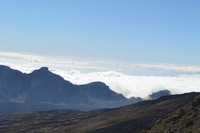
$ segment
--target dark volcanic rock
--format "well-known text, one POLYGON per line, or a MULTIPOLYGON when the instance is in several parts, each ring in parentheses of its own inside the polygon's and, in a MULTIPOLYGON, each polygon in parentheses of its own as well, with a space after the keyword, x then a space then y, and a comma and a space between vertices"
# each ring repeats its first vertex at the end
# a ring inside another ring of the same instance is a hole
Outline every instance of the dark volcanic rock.
MULTIPOLYGON (((150 125, 154 123, 159 120, 161 120, 170 114, 178 110, 178 112, 174 114, 172 118, 166 120, 173 128, 169 128, 168 126, 164 126, 167 132, 176 127, 177 126, 173 126, 174 117, 176 117, 175 123, 180 123, 184 126, 181 132, 185 131, 186 132, 189 130, 184 130, 187 125, 187 128, 194 127, 191 131, 196 132, 199 127, 199 105, 200 98, 198 98, 194 101, 193 101, 200 93, 188 93, 186 94, 168 96, 164 96, 158 99, 154 100, 144 101, 134 104, 117 108, 112 109, 108 109, 93 111, 60 110, 44 112, 24 113, 20 113, 0 116, 0 132, 12 133, 19 132, 46 132, 51 133, 58 132, 63 133, 67 132, 74 133, 137 133, 143 131, 150 125), (179 121, 179 119, 186 120, 188 121, 179 121), (190 119, 191 120, 196 123, 191 123, 190 119), (180 114, 179 110, 183 110, 180 114), (181 115, 182 117, 178 116, 181 115), (186 115, 186 117, 183 116, 186 115)), ((162 127, 161 130, 153 130, 152 133, 158 132, 163 132, 162 127)))
POLYGON ((152 124, 147 128, 143 131, 146 133, 146 132, 150 133, 161 132, 171 133, 169 132, 180 133, 199 133, 200 131, 200 126, 199 128, 200 122, 200 96, 198 96, 188 104, 185 106, 170 114, 166 117, 163 119, 152 124))

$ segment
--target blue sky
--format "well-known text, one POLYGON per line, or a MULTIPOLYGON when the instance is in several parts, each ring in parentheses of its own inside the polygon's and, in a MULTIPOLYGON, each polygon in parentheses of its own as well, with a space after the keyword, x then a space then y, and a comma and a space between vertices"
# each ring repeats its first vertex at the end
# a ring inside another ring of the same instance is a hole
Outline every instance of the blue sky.
POLYGON ((58 56, 70 56, 78 58, 89 58, 117 60, 124 60, 136 62, 155 63, 166 63, 189 64, 200 65, 199 55, 200 47, 200 1, 198 0, 143 0, 59 0, 0 0, 0 51, 17 52, 58 56))
POLYGON ((160 90, 167 89, 174 94, 193 91, 200 91, 200 20, 200 0, 100 0, 0 0, 0 64, 6 65, 24 72, 28 73, 43 66, 49 67, 50 71, 57 73, 73 83, 78 84, 82 84, 97 81, 101 81, 107 84, 111 89, 128 97, 135 96, 146 97, 153 92, 160 90))

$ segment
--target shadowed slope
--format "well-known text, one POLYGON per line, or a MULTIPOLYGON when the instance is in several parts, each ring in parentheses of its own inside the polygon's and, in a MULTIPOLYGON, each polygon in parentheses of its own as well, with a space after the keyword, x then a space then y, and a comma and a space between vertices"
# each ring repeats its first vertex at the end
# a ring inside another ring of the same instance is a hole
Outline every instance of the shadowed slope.
POLYGON ((186 94, 169 96, 165 96, 160 98, 156 100, 145 101, 131 105, 113 109, 109 109, 94 111, 66 111, 62 110, 47 112, 41 112, 21 114, 16 114, 10 115, 0 116, 0 132, 51 132, 59 132, 82 133, 86 132, 101 133, 125 133, 123 132, 130 133, 136 133, 141 131, 147 127, 148 125, 153 123, 160 119, 165 118, 169 114, 183 107, 192 101, 195 97, 199 95, 199 93, 190 93, 186 94))
POLYGON ((191 102, 182 108, 168 115, 165 119, 158 121, 150 126, 145 132, 151 133, 168 132, 172 132, 177 133, 175 132, 182 133, 199 133, 200 131, 200 96, 199 96, 196 98, 191 102))

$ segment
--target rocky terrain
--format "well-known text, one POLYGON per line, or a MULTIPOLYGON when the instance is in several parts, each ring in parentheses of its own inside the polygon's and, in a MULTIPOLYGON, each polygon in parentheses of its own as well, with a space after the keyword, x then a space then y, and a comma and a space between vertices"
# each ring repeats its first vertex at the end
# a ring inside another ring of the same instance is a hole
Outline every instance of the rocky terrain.
POLYGON ((173 132, 180 133, 200 133, 200 96, 199 96, 195 98, 195 99, 185 106, 170 114, 165 118, 157 121, 157 122, 151 125, 145 132, 152 133, 162 133, 160 132, 167 133, 173 132))
MULTIPOLYGON (((36 132, 60 132, 81 133, 79 132, 105 133, 109 132, 110 133, 133 133, 142 132, 143 130, 148 128, 154 123, 165 118, 178 110, 183 109, 186 115, 187 111, 186 109, 187 105, 192 103, 191 108, 194 106, 199 106, 199 98, 193 104, 193 100, 200 94, 198 93, 187 93, 187 94, 164 96, 158 99, 154 100, 144 101, 134 104, 112 109, 107 109, 92 111, 87 111, 65 110, 59 110, 43 112, 21 113, 12 114, 8 115, 0 115, 0 132, 13 133, 20 133, 27 132, 31 133, 36 132)), ((192 123, 198 118, 198 114, 199 113, 195 114, 195 109, 187 118, 187 123, 186 121, 185 126, 191 127, 197 123, 192 123)), ((175 122, 179 121, 178 116, 175 122)), ((182 116, 185 120, 186 119, 183 114, 182 116)), ((172 121, 169 119, 169 123, 172 121)), ((154 132, 153 128, 151 132, 154 132)))

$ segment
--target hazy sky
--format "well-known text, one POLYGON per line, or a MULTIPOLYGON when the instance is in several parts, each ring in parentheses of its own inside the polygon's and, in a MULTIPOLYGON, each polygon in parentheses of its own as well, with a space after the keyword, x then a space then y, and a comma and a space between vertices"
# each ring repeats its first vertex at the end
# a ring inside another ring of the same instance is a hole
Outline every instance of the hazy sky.
POLYGON ((0 51, 15 52, 49 55, 59 55, 66 56, 103 59, 109 59, 126 60, 138 62, 156 63, 196 64, 200 65, 200 61, 198 57, 200 57, 200 0, 125 0, 0 0, 0 51))

